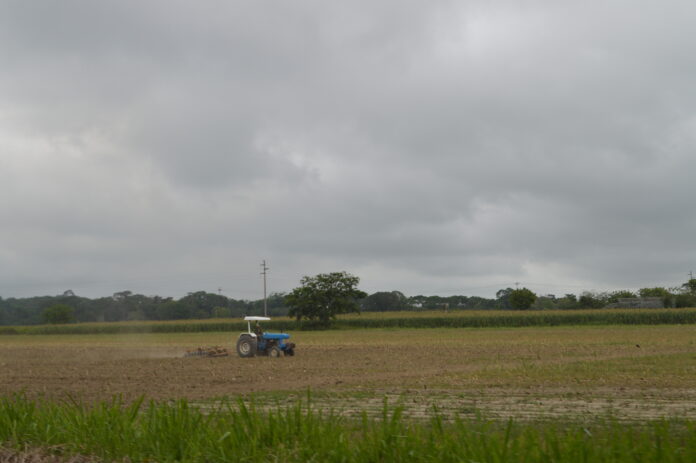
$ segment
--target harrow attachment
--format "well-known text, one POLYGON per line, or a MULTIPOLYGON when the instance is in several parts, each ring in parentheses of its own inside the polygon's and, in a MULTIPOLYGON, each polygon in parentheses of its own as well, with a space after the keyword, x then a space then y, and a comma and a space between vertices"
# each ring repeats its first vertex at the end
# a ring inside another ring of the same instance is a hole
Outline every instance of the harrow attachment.
POLYGON ((195 349, 188 350, 184 355, 184 357, 221 357, 228 356, 229 354, 226 348, 216 346, 212 347, 199 347, 195 349))

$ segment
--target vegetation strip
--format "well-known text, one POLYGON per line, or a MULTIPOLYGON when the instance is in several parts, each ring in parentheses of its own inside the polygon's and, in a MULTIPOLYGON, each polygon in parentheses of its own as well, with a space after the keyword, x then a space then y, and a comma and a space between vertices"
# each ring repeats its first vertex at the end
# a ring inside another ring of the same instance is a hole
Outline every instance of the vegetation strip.
POLYGON ((0 326, 37 325, 43 323, 55 324, 95 322, 99 320, 117 322, 132 320, 153 321, 234 318, 263 313, 273 317, 288 316, 320 322, 325 325, 336 315, 358 312, 381 312, 450 309, 459 311, 496 310, 575 310, 607 308, 681 308, 696 307, 696 279, 692 278, 681 286, 668 289, 660 287, 642 288, 636 293, 626 290, 598 293, 584 292, 579 296, 568 294, 560 298, 550 295, 537 295, 526 288, 516 289, 508 288, 497 290, 495 300, 474 296, 452 295, 446 297, 421 295, 409 297, 398 291, 378 292, 369 295, 357 289, 359 278, 343 271, 303 278, 300 286, 288 294, 272 293, 268 298, 254 301, 235 300, 222 295, 200 291, 192 292, 176 301, 172 297, 147 296, 126 291, 117 292, 110 297, 91 299, 75 295, 70 289, 61 295, 3 299, 0 295, 0 326))
MULTIPOLYGON (((453 312, 449 314, 437 313, 431 316, 423 312, 405 312, 384 314, 366 313, 360 316, 350 316, 334 320, 331 325, 331 329, 396 328, 446 328, 517 327, 577 325, 653 325, 676 324, 696 324, 696 309, 600 309, 596 310, 566 311, 527 311, 453 312)), ((0 335, 27 334, 105 334, 214 332, 241 331, 247 329, 244 322, 227 320, 209 321, 198 321, 188 320, 180 322, 85 323, 83 324, 0 327, 0 335)), ((325 324, 310 322, 298 322, 286 318, 266 322, 265 327, 276 331, 326 329, 325 324)))
POLYGON ((211 410, 203 411, 183 400, 167 403, 137 401, 128 405, 118 399, 89 406, 74 402, 33 401, 17 395, 0 399, 0 441, 5 448, 58 448, 63 455, 92 455, 105 461, 128 459, 132 461, 322 461, 327 462, 398 461, 421 462, 477 461, 506 462, 551 461, 557 462, 586 461, 600 462, 647 461, 696 461, 696 429, 691 422, 652 422, 641 425, 628 425, 609 422, 583 426, 572 424, 489 422, 482 420, 446 422, 437 414, 427 422, 416 422, 405 419, 400 408, 390 408, 385 404, 380 416, 348 419, 332 412, 315 411, 309 401, 270 411, 260 411, 242 401, 221 401, 211 410))

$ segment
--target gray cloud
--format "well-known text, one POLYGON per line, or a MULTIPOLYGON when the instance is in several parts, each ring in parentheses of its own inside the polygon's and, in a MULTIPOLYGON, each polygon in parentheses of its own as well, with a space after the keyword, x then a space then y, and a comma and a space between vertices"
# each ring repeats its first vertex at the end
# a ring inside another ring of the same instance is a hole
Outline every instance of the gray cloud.
POLYGON ((53 4, 6 2, 0 9, 0 188, 0 295, 6 297, 74 290, 84 295, 101 295, 124 289, 172 295, 222 286, 230 296, 255 298, 259 296, 258 262, 270 261, 273 290, 292 289, 302 275, 344 269, 361 275, 365 290, 399 289, 408 294, 446 292, 488 295, 518 280, 538 291, 560 293, 591 289, 679 284, 696 259, 692 244, 696 219, 691 209, 696 168, 696 97, 691 4, 611 1, 596 5, 577 2, 426 2, 413 0, 332 4, 313 0, 280 5, 261 2, 64 2, 53 4))

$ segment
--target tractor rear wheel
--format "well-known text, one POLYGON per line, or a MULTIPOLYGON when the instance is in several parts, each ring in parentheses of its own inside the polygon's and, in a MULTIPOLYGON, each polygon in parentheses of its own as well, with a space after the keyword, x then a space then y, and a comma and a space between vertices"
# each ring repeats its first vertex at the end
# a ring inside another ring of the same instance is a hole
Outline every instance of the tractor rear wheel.
POLYGON ((236 347, 238 355, 243 358, 253 357, 256 353, 257 347, 257 340, 249 335, 243 335, 238 339, 236 347))
POLYGON ((274 346, 269 349, 268 354, 269 357, 276 358, 280 357, 281 353, 280 347, 274 346))

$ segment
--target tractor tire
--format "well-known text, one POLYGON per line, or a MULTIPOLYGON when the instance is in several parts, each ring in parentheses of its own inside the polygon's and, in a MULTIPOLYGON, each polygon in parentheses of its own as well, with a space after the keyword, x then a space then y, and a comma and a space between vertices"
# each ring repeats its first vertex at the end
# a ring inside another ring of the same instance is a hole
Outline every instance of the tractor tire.
POLYGON ((294 349, 286 349, 285 352, 285 356, 294 356, 294 349))
POLYGON ((247 358, 254 357, 256 353, 257 349, 257 340, 249 335, 243 335, 238 339, 236 347, 238 355, 243 358, 247 358))
POLYGON ((274 346, 268 350, 268 356, 273 358, 277 358, 280 357, 281 353, 280 347, 274 346))

